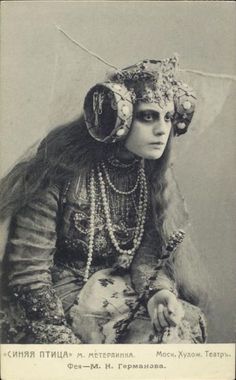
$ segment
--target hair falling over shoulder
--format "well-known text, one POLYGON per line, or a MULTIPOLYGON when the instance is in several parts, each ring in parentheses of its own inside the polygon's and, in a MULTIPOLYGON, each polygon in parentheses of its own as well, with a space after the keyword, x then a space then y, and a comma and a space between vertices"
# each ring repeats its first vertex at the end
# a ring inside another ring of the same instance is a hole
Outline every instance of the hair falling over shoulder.
POLYGON ((185 202, 171 167, 171 154, 173 138, 173 130, 166 147, 163 156, 158 160, 147 161, 147 167, 148 177, 151 187, 151 193, 153 209, 153 217, 157 232, 163 245, 166 245, 168 239, 172 233, 180 229, 185 230, 186 234, 183 242, 171 258, 165 263, 165 268, 168 273, 176 282, 180 297, 185 300, 193 304, 201 307, 208 313, 211 309, 209 294, 214 292, 212 288, 209 276, 203 264, 200 252, 196 248, 191 237, 189 230, 189 216, 185 202))
POLYGON ((0 182, 0 218, 3 220, 14 214, 37 194, 38 191, 41 191, 50 184, 60 185, 71 178, 76 170, 84 171, 88 169, 92 162, 97 159, 100 151, 99 146, 101 144, 92 139, 89 134, 85 125, 83 117, 82 117, 68 124, 60 126, 52 130, 41 142, 35 154, 17 163, 13 168, 0 182))
MULTIPOLYGON (((0 182, 0 220, 2 221, 13 216, 39 193, 44 190, 49 185, 53 184, 60 187, 72 179, 76 172, 84 174, 88 173, 93 164, 102 160, 110 153, 114 151, 116 145, 121 143, 109 144, 104 144, 93 139, 90 135, 88 131, 83 117, 80 118, 70 123, 58 127, 54 129, 41 141, 35 154, 17 163, 13 168, 0 182)), ((159 160, 147 160, 146 165, 146 169, 147 179, 150 185, 153 210, 153 217, 159 240, 161 245, 165 244, 168 238, 168 232, 165 228, 166 221, 169 213, 175 214, 176 225, 183 224, 183 220, 186 220, 186 215, 182 204, 181 208, 177 207, 171 199, 177 193, 168 191, 172 185, 167 175, 170 162, 171 145, 173 134, 172 132, 163 155, 159 160)), ((179 283, 179 287, 185 299, 191 301, 195 304, 199 304, 203 291, 200 290, 199 279, 195 269, 197 266, 191 266, 192 258, 191 260, 192 251, 189 250, 178 256, 176 266, 172 261, 168 264, 167 269, 173 277, 175 277, 179 283)), ((195 261, 198 259, 194 250, 195 261)))
MULTIPOLYGON (((111 144, 104 144, 93 139, 88 132, 83 116, 68 124, 57 127, 51 131, 40 143, 35 154, 31 155, 25 159, 20 160, 0 182, 0 221, 14 214, 29 201, 32 199, 37 192, 42 190, 50 184, 54 184, 59 186, 71 179, 76 172, 84 173, 88 172, 93 164, 105 158, 109 152, 113 152, 115 148, 119 143, 111 144)), ((151 185, 156 196, 156 200, 158 212, 158 222, 160 226, 161 214, 164 214, 165 204, 162 199, 165 187, 165 181, 164 176, 168 163, 169 149, 168 147, 162 157, 157 164, 148 163, 147 167, 151 185)))

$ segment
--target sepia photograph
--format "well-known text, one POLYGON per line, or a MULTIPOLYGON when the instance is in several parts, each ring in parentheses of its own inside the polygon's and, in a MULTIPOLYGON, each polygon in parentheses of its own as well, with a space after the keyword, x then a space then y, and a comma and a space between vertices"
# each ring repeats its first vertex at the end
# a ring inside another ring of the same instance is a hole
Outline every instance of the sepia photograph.
POLYGON ((235 151, 236 31, 234 2, 162 1, 4 1, 1 6, 1 111, 0 120, 1 142, 0 187, 1 305, 0 322, 2 347, 35 347, 39 345, 56 345, 60 347, 104 345, 133 345, 166 345, 233 344, 235 340, 235 209, 235 151))

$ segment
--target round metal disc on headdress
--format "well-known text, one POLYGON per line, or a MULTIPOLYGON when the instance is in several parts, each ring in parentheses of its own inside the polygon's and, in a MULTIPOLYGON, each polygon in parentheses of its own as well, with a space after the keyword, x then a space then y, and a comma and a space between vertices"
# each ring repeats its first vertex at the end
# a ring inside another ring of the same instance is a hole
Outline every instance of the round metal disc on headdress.
POLYGON ((105 142, 115 142, 123 139, 128 133, 131 125, 133 112, 133 106, 130 93, 124 85, 116 83, 107 82, 107 83, 98 84, 91 88, 85 97, 84 106, 84 112, 85 120, 88 130, 92 137, 98 141, 105 142))
POLYGON ((177 90, 174 95, 175 113, 174 117, 172 121, 174 129, 175 135, 179 136, 187 132, 189 125, 191 122, 195 111, 196 101, 196 96, 192 90, 185 84, 181 82, 178 82, 177 90))
POLYGON ((115 142, 124 139, 127 135, 130 129, 133 115, 133 105, 139 102, 156 103, 162 108, 169 102, 173 100, 175 107, 175 112, 172 121, 175 135, 179 136, 186 132, 192 119, 195 109, 196 97, 192 90, 184 83, 177 80, 176 75, 178 64, 178 59, 174 57, 168 59, 158 60, 145 60, 137 64, 116 72, 112 74, 107 82, 98 84, 91 88, 85 99, 84 106, 85 119, 89 132, 94 139, 103 142, 115 142))

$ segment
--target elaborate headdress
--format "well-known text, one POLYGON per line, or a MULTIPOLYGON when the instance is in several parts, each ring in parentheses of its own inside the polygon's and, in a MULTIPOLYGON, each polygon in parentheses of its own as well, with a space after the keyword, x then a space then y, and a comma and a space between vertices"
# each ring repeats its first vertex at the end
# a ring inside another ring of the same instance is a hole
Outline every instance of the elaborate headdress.
POLYGON ((170 101, 174 101, 175 111, 172 121, 175 135, 180 135, 186 132, 191 121, 195 110, 196 97, 192 90, 184 82, 177 80, 178 62, 178 58, 175 56, 171 58, 159 60, 145 60, 132 66, 117 71, 108 77, 106 82, 97 84, 91 88, 85 98, 84 107, 85 120, 89 131, 93 138, 99 141, 106 142, 115 142, 125 138, 129 131, 131 126, 133 114, 133 105, 139 102, 156 103, 162 108, 170 101))

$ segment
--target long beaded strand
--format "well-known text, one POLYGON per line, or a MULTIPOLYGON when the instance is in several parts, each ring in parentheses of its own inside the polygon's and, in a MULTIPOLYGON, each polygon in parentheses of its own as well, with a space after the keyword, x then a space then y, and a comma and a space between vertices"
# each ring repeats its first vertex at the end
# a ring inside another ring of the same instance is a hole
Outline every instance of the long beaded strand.
POLYGON ((135 192, 139 184, 140 180, 140 171, 142 170, 139 170, 139 173, 137 177, 137 180, 134 186, 131 190, 126 191, 122 191, 116 188, 114 184, 112 182, 110 178, 106 167, 104 162, 102 162, 101 165, 103 170, 105 174, 106 179, 110 187, 117 193, 121 195, 129 195, 135 192))
POLYGON ((129 249, 124 249, 120 248, 119 244, 115 236, 113 231, 110 213, 109 204, 107 199, 106 192, 105 184, 103 179, 102 170, 98 164, 98 176, 100 185, 103 204, 106 220, 109 235, 112 242, 117 251, 121 254, 133 255, 139 246, 141 242, 144 230, 144 226, 146 217, 147 203, 147 188, 145 172, 143 167, 140 168, 141 177, 140 190, 139 204, 138 209, 138 220, 135 232, 133 248, 129 249))
POLYGON ((90 191, 90 220, 89 237, 88 252, 88 256, 84 277, 84 282, 87 282, 89 276, 89 272, 92 260, 93 251, 94 245, 95 223, 95 195, 94 176, 94 169, 91 170, 90 183, 90 187, 89 185, 90 191))
MULTIPOLYGON (((105 184, 103 178, 102 171, 99 165, 97 167, 98 173, 98 177, 100 185, 102 196, 103 205, 105 214, 108 231, 111 240, 113 244, 116 249, 120 254, 124 254, 133 255, 140 245, 143 236, 144 230, 144 226, 146 218, 147 202, 147 186, 145 172, 143 167, 140 167, 140 192, 138 208, 138 219, 133 241, 133 248, 128 250, 120 248, 119 244, 115 236, 113 231, 108 200, 107 201, 105 184)), ((89 190, 90 188, 90 223, 89 234, 88 257, 84 277, 84 282, 87 282, 89 276, 89 272, 92 261, 92 258, 94 246, 95 224, 95 204, 96 200, 95 189, 95 183, 94 168, 91 171, 89 190)))

